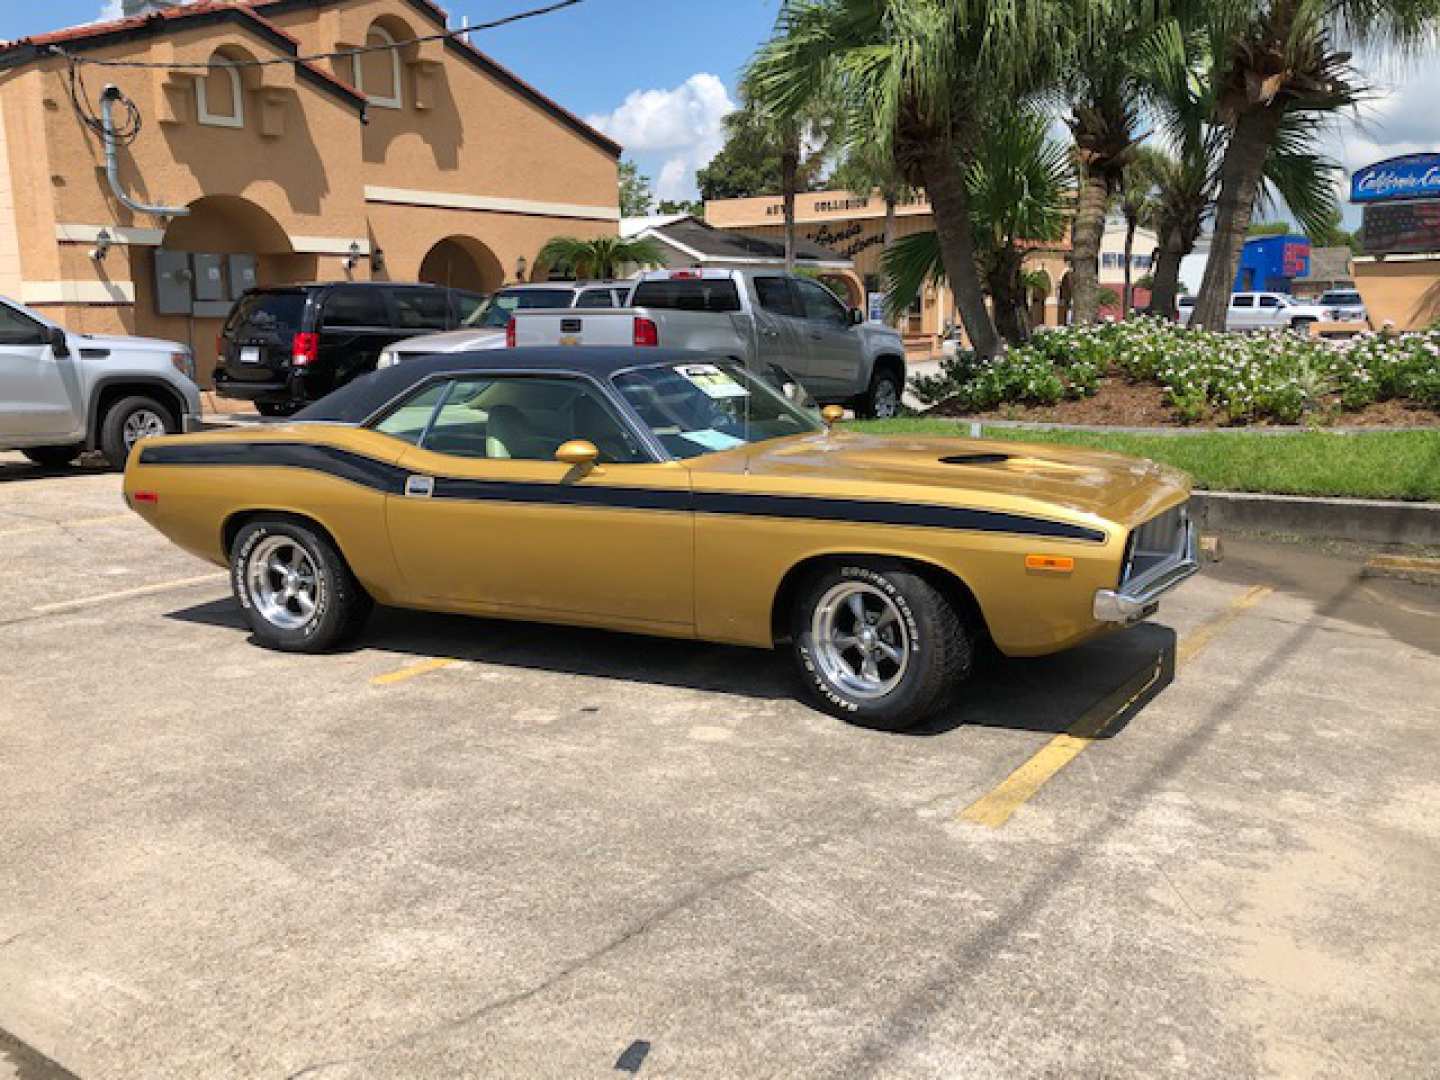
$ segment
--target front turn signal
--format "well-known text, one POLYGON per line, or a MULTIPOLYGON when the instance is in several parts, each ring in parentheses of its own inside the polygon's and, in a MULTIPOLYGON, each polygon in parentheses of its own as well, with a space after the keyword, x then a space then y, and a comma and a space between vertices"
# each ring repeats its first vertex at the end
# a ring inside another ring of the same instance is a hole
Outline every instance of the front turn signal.
POLYGON ((1063 573, 1073 572, 1075 561, 1073 557, 1031 554, 1026 556, 1025 565, 1028 570, 1063 573))

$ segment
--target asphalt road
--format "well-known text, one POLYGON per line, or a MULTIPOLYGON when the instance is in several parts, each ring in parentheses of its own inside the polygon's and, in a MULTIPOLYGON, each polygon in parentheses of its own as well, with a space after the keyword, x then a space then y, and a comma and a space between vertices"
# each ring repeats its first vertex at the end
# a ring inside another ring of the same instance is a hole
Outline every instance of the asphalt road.
POLYGON ((283 657, 250 645, 218 572, 172 549, 124 511, 113 475, 47 475, 0 456, 0 1078, 480 1076, 571 1077, 1433 1077, 1440 1027, 1440 589, 1357 577, 1357 563, 1306 548, 1231 542, 1226 561, 1175 593, 1154 622, 1057 658, 989 664, 956 714, 920 733, 898 737, 853 729, 794 702, 786 663, 763 652, 384 611, 356 650, 322 658, 283 657))

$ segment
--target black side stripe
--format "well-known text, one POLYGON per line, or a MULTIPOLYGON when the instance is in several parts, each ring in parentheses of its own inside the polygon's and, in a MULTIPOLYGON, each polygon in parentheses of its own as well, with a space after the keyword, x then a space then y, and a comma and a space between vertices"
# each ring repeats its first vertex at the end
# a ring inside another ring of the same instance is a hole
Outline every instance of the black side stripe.
MULTIPOLYGON (((890 525, 1004 533, 1096 542, 1105 540, 1103 531, 1072 524, 997 511, 875 500, 689 491, 631 487, 496 481, 436 476, 431 498, 666 511, 890 525)), ((266 442, 251 444, 223 443, 142 447, 140 461, 144 465, 265 466, 298 468, 328 474, 387 494, 402 495, 408 471, 370 457, 334 447, 301 443, 266 442)))

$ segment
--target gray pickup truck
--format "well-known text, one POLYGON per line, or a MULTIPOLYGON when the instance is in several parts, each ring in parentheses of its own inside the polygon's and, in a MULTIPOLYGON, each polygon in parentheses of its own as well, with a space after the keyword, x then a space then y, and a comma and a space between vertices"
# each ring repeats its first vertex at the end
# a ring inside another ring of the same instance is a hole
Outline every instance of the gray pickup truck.
POLYGON ((891 417, 899 412, 905 377, 904 347, 896 330, 866 321, 858 309, 849 309, 829 290, 811 278, 770 270, 685 269, 648 272, 637 278, 628 307, 616 309, 522 310, 514 312, 507 332, 511 346, 552 345, 625 345, 689 349, 734 360, 767 377, 783 373, 795 378, 819 404, 844 404, 866 417, 891 417))
POLYGON ((70 332, 34 311, 0 297, 0 450, 18 449, 39 465, 62 467, 87 450, 99 449, 114 468, 123 468, 133 445, 141 438, 185 430, 199 420, 201 405, 198 388, 190 376, 194 366, 190 348, 175 342, 127 336, 102 336, 70 332))

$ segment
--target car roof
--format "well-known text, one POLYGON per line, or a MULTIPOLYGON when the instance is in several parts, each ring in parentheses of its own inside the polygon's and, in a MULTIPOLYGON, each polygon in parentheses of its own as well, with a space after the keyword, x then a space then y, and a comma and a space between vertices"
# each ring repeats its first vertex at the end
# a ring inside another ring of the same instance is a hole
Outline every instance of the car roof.
POLYGON ((293 415, 296 422, 313 421, 359 423, 411 388, 436 375, 467 375, 494 372, 578 373, 604 379, 623 369, 640 366, 713 362, 713 358, 692 350, 597 346, 577 347, 547 346, 443 354, 421 357, 380 369, 359 378, 293 415))
POLYGON ((252 287, 245 292, 259 294, 308 291, 332 288, 387 289, 433 289, 442 290, 449 288, 453 291, 469 291, 436 284, 421 282, 368 281, 333 281, 329 282, 304 282, 252 287))
POLYGON ((576 291, 591 288, 611 288, 620 287, 629 288, 634 282, 621 280, 597 280, 593 281, 562 281, 517 283, 503 286, 498 291, 512 292, 517 291, 552 290, 572 289, 576 291))

